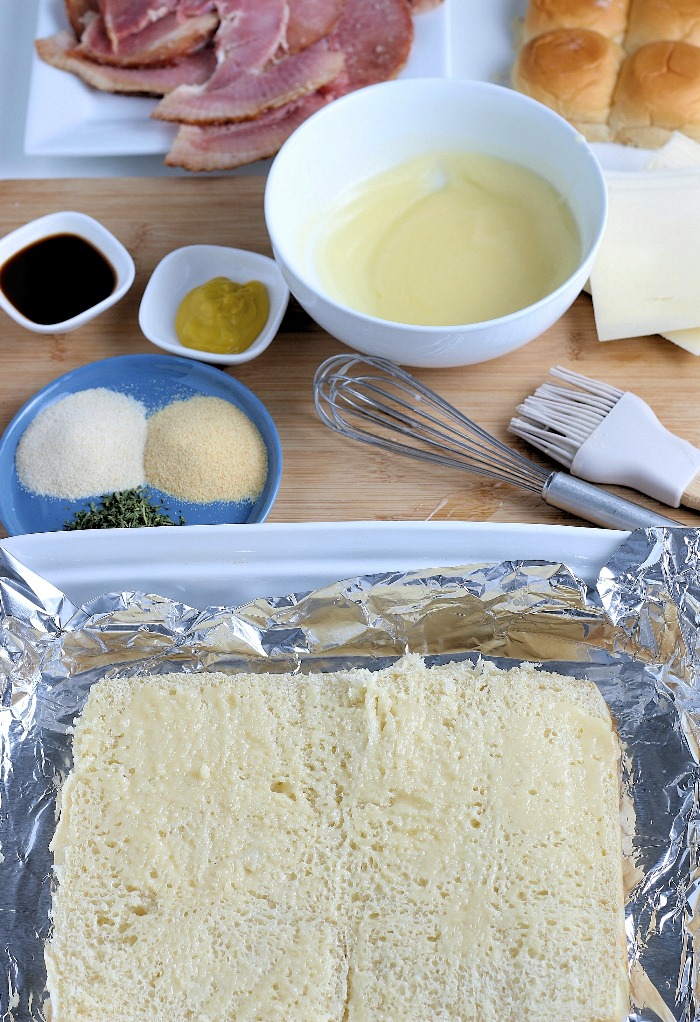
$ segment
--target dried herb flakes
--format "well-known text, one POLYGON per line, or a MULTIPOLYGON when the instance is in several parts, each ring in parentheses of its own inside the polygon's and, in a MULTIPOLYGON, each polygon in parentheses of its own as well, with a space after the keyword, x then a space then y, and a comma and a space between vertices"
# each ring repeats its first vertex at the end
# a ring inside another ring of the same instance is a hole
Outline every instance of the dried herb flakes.
POLYGON ((184 525, 186 520, 178 513, 179 520, 175 521, 169 516, 169 508, 161 501, 152 503, 143 486, 103 495, 98 502, 91 501, 88 510, 80 510, 68 521, 64 524, 64 530, 70 531, 75 530, 125 528, 184 525))

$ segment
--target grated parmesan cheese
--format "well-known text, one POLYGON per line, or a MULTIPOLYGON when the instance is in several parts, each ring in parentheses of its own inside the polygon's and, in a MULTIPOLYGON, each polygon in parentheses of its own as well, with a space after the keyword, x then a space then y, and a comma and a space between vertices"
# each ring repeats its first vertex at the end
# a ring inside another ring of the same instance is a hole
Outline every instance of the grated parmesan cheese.
POLYGON ((22 485, 36 494, 71 499, 81 499, 114 491, 134 488, 145 483, 144 452, 147 432, 146 411, 142 403, 125 394, 100 387, 87 389, 67 396, 42 410, 26 429, 18 444, 15 460, 18 476, 22 485))
POLYGON ((145 455, 145 467, 148 483, 171 495, 193 502, 238 501, 256 499, 263 489, 267 474, 267 454, 264 442, 258 430, 244 412, 224 399, 208 396, 197 396, 187 400, 175 401, 149 418, 145 455))

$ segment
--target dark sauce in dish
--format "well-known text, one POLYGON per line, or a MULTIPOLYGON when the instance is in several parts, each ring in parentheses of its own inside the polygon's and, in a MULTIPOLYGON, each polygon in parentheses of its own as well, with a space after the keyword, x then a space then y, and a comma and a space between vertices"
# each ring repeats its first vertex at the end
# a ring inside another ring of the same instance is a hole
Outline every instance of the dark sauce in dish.
POLYGON ((115 271, 104 255, 84 239, 74 234, 64 233, 42 238, 14 254, 0 268, 0 288, 11 303, 26 318, 40 325, 58 324, 72 318, 101 302, 113 292, 116 282, 115 271))

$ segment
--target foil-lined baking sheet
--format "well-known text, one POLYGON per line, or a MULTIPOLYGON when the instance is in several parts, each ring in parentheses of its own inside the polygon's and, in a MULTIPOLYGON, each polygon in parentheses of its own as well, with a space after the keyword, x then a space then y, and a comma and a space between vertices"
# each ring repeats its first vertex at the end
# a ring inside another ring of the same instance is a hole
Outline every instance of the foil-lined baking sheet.
POLYGON ((102 676, 195 671, 296 671, 341 669, 357 665, 381 667, 408 650, 425 655, 429 662, 486 656, 504 668, 526 659, 567 675, 588 677, 598 684, 617 722, 622 746, 622 826, 628 894, 626 916, 633 1004, 628 1022, 692 1022, 699 1019, 697 990, 700 877, 700 691, 700 531, 677 529, 632 532, 590 588, 563 563, 516 561, 351 578, 312 592, 258 600, 244 607, 197 610, 153 594, 113 592, 77 609, 50 584, 0 550, 0 671, 3 699, 0 709, 0 1018, 5 1022, 42 1022, 47 1016, 43 946, 50 929, 52 867, 49 843, 55 826, 56 792, 71 763, 71 728, 92 684, 102 676))

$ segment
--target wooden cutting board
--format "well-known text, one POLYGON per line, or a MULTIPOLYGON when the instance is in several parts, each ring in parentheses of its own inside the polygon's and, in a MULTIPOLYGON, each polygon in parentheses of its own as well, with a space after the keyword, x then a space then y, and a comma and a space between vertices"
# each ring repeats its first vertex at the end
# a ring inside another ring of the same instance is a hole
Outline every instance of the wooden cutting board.
MULTIPOLYGON (((26 332, 0 310, 0 431, 34 392, 60 375, 86 363, 122 354, 159 351, 144 338, 138 327, 138 305, 150 275, 160 259, 177 246, 198 243, 222 244, 272 254, 263 216, 264 177, 158 178, 0 181, 0 236, 36 217, 62 209, 80 210, 101 220, 130 249, 136 264, 136 279, 127 297, 96 320, 70 334, 42 335, 26 332)), ((293 299, 277 338, 262 356, 231 373, 262 399, 278 426, 284 454, 284 475, 270 522, 433 519, 580 525, 589 524, 548 506, 536 495, 483 478, 376 451, 366 445, 345 440, 321 425, 312 402, 312 378, 324 358, 347 349, 313 323, 293 299)), ((632 390, 648 401, 668 428, 700 447, 700 414, 696 411, 700 385, 700 360, 657 336, 602 344, 597 340, 590 298, 583 294, 556 325, 525 348, 492 362, 446 370, 414 370, 414 374, 496 436, 540 463, 555 467, 505 431, 517 404, 543 381, 549 368, 557 363, 620 388, 632 390)), ((668 509, 651 500, 620 489, 622 494, 690 526, 700 525, 700 513, 668 509)))

